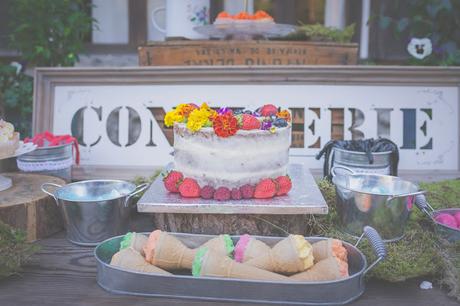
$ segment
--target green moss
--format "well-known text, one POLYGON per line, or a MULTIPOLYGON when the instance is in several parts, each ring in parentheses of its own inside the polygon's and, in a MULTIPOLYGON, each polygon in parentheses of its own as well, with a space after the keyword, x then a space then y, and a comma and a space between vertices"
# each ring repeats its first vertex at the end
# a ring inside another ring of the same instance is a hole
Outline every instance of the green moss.
MULTIPOLYGON (((430 221, 422 212, 415 208, 407 224, 404 238, 396 242, 386 244, 388 254, 384 261, 371 270, 369 276, 392 282, 398 282, 413 278, 433 275, 438 277, 440 284, 449 290, 449 295, 455 297, 460 300, 460 255, 460 242, 456 244, 450 244, 436 236, 430 221)), ((329 206, 330 213, 326 216, 317 217, 309 216, 307 221, 311 228, 307 235, 321 235, 340 238, 351 243, 356 243, 353 239, 341 232, 337 225, 339 221, 335 205, 336 201, 335 189, 332 184, 325 180, 320 180, 318 185, 329 206)), ((450 180, 434 183, 421 183, 421 188, 428 191, 427 200, 434 208, 459 207, 460 197, 460 180, 450 180)), ((370 262, 374 261, 375 257, 371 248, 366 240, 359 246, 370 262)))
POLYGON ((20 271, 20 267, 40 248, 36 245, 30 244, 26 242, 26 235, 23 231, 15 229, 0 221, 0 279, 16 273, 20 271))
POLYGON ((352 24, 346 27, 342 30, 335 28, 331 27, 327 27, 321 24, 308 24, 306 25, 301 25, 296 32, 283 37, 282 36, 282 40, 300 40, 321 41, 330 42, 347 43, 351 42, 355 29, 355 24, 352 24))

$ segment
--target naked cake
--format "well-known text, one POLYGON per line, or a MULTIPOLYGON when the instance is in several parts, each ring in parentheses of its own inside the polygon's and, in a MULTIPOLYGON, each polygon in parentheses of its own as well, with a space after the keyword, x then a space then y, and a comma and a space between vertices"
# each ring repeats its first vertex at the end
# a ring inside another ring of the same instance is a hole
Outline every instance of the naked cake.
POLYGON ((291 116, 289 110, 283 110, 273 105, 265 105, 256 111, 244 110, 232 110, 228 108, 212 109, 206 104, 199 106, 192 104, 181 104, 165 115, 165 126, 173 126, 174 132, 174 170, 166 174, 164 181, 166 189, 171 192, 178 192, 184 197, 202 197, 206 199, 212 198, 219 200, 250 198, 270 198, 274 196, 286 194, 292 186, 291 182, 287 174, 287 169, 289 158, 289 149, 291 142, 291 116))

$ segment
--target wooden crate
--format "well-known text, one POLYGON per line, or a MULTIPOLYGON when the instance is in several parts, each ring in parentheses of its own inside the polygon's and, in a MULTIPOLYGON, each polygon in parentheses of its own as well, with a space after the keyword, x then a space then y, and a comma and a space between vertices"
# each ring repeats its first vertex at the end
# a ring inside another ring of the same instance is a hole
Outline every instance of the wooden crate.
POLYGON ((233 65, 346 65, 357 65, 358 44, 347 44, 314 42, 253 40, 255 41, 216 41, 208 40, 206 41, 177 41, 157 42, 138 48, 139 66, 183 66, 208 65, 212 66, 233 65))

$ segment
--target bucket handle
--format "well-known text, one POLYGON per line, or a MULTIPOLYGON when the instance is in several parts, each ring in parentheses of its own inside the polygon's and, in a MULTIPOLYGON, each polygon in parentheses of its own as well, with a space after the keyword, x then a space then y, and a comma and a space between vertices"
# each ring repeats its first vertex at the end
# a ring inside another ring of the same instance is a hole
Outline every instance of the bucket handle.
POLYGON ((137 186, 136 186, 135 190, 126 197, 124 204, 125 207, 128 207, 130 199, 137 194, 145 190, 150 184, 148 183, 144 183, 137 186))
POLYGON ((44 183, 41 185, 41 189, 42 191, 50 196, 51 196, 55 199, 56 205, 58 205, 58 201, 54 193, 49 192, 46 188, 46 186, 52 186, 57 188, 61 188, 63 186, 53 183, 44 183))
POLYGON ((337 169, 342 169, 348 171, 346 172, 350 172, 351 175, 355 175, 356 173, 356 172, 349 168, 345 166, 339 165, 337 165, 332 167, 331 172, 332 176, 335 177, 337 175, 336 170, 337 169))
POLYGON ((363 229, 363 233, 362 234, 356 243, 355 246, 356 248, 364 236, 368 239, 374 251, 374 253, 377 257, 377 259, 363 271, 363 276, 370 270, 378 263, 386 257, 387 253, 386 247, 385 244, 380 236, 377 231, 373 228, 369 226, 365 226, 363 229))
POLYGON ((418 208, 423 212, 431 219, 434 221, 432 214, 435 211, 427 201, 425 196, 422 194, 415 196, 415 203, 418 208))
POLYGON ((386 200, 387 203, 393 200, 393 199, 401 197, 416 196, 425 194, 426 192, 425 190, 421 190, 423 191, 419 191, 410 193, 401 194, 397 195, 393 195, 389 196, 386 200))

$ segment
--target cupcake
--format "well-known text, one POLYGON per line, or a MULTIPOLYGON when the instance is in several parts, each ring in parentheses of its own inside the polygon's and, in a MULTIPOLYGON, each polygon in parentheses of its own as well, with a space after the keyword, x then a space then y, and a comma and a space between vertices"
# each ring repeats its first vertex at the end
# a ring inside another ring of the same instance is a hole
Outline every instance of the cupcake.
POLYGON ((224 11, 218 14, 214 23, 214 24, 218 25, 223 24, 229 24, 233 23, 233 19, 231 15, 228 13, 224 11))
POLYGON ((269 14, 262 10, 258 10, 254 15, 254 19, 259 23, 274 23, 274 21, 272 17, 269 14))
POLYGON ((14 131, 14 126, 10 123, 0 119, 0 159, 9 157, 13 155, 19 146, 19 133, 14 131))

